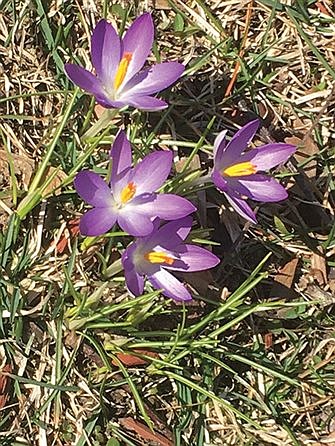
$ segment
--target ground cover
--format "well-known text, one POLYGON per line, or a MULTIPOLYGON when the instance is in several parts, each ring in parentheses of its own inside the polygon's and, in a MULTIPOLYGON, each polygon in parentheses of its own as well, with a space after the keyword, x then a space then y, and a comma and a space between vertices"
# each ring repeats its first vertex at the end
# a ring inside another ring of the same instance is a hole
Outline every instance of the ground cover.
POLYGON ((0 184, 0 445, 9 445, 302 445, 330 445, 335 443, 334 400, 334 297, 335 289, 334 236, 334 190, 335 22, 334 5, 329 0, 282 2, 271 1, 162 0, 133 2, 18 2, 0 1, 0 184), (215 269, 178 275, 195 298, 187 303, 173 302, 147 284, 143 296, 133 297, 126 290, 121 257, 131 238, 117 227, 99 237, 80 236, 78 223, 87 206, 74 190, 73 179, 80 169, 90 169, 102 175, 108 173, 109 149, 121 125, 128 133, 135 161, 157 149, 173 151, 173 169, 163 192, 177 193, 192 201, 198 208, 189 241, 210 250, 222 260, 215 269), (148 64, 175 59, 187 67, 181 79, 160 95, 171 105, 160 112, 143 112, 129 108, 121 114, 115 111, 99 130, 103 110, 93 98, 74 86, 64 73, 64 63, 71 62, 90 69, 90 38, 95 25, 103 16, 122 33, 141 13, 151 11, 155 26, 155 42, 148 64), (295 156, 271 172, 288 189, 289 199, 276 203, 249 202, 257 214, 257 224, 249 223, 230 208, 222 195, 212 184, 202 184, 198 176, 213 169, 213 140, 224 129, 230 138, 245 124, 257 118, 262 122, 252 147, 279 141, 298 146, 295 156))

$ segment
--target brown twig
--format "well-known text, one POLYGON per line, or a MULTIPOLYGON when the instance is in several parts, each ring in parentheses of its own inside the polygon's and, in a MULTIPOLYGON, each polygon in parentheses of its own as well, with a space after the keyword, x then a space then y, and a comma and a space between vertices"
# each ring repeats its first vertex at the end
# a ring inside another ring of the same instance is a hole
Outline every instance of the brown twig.
MULTIPOLYGON (((245 31, 242 39, 241 46, 239 53, 239 58, 242 58, 245 52, 245 46, 250 26, 253 7, 253 0, 251 0, 248 4, 246 15, 245 31)), ((240 68, 240 61, 237 61, 234 70, 233 74, 226 90, 224 97, 228 97, 230 95, 237 78, 240 68)))

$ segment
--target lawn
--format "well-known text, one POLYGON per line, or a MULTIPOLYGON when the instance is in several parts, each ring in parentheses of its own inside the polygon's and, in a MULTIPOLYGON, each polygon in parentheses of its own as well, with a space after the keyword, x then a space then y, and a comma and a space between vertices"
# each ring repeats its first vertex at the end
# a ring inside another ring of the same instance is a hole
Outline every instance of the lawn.
POLYGON ((193 0, 83 1, 1 0, 0 9, 0 446, 211 446, 218 445, 335 446, 335 218, 335 119, 335 5, 331 0, 193 0), (166 82, 172 68, 165 64, 155 82, 161 86, 144 98, 139 94, 142 71, 131 89, 122 86, 136 60, 136 50, 122 53, 136 44, 143 53, 151 16, 154 24, 154 43, 144 67, 174 61, 178 75, 166 82), (280 162, 267 158, 266 177, 253 194, 238 181, 261 178, 249 157, 263 146, 286 149, 293 145, 297 149, 280 162), (138 17, 146 17, 133 43, 125 38, 120 50, 105 40, 107 51, 91 55, 91 36, 97 24, 110 36, 112 25, 122 37, 138 17), (108 79, 95 96, 76 85, 64 63, 79 66, 108 79), (236 140, 249 149, 229 167, 218 162, 220 150, 228 152, 236 140), (133 167, 147 158, 146 169, 129 170, 127 139, 117 154, 120 134, 130 141, 133 167), (155 183, 137 208, 132 201, 143 177, 143 184, 155 183), (113 217, 109 200, 103 211, 99 194, 114 197, 113 217), (185 272, 190 253, 198 255, 192 272, 185 272), (255 137, 233 137, 254 125, 255 137), (184 233, 186 244, 173 245, 176 233, 184 233), (105 56, 112 74, 104 73, 100 58, 105 56), (176 272, 169 292, 167 275, 170 268, 176 272), (114 51, 121 53, 121 63, 116 69, 114 51), (157 280, 163 270, 166 282, 157 280), (222 179, 214 181, 213 171, 222 179))

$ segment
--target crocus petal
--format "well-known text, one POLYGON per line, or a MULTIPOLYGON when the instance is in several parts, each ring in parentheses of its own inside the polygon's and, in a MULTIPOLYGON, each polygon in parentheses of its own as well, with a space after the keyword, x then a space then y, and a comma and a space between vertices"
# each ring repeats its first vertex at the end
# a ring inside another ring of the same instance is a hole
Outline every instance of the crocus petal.
POLYGON ((154 192, 161 187, 164 182, 167 178, 170 172, 172 163, 173 155, 172 151, 157 151, 148 155, 140 162, 136 165, 131 174, 129 180, 134 182, 136 185, 136 196, 146 192, 154 192))
POLYGON ((93 95, 96 99, 99 104, 106 108, 119 108, 125 105, 125 104, 118 101, 113 101, 108 98, 100 80, 95 76, 91 73, 85 69, 79 66, 72 64, 65 64, 64 68, 67 75, 72 82, 87 92, 93 95))
POLYGON ((207 250, 198 246, 194 245, 183 244, 175 250, 175 253, 179 255, 179 259, 175 261, 172 265, 165 268, 172 270, 190 272, 206 270, 215 266, 220 262, 219 258, 207 250))
POLYGON ((235 210, 238 213, 244 218, 249 221, 253 223, 257 223, 256 215, 255 214, 247 203, 240 197, 235 193, 232 191, 227 192, 229 193, 224 193, 227 200, 235 210))
POLYGON ((91 44, 91 54, 93 66, 94 66, 98 77, 104 85, 109 86, 112 88, 115 74, 119 64, 121 56, 121 50, 120 39, 117 33, 111 24, 110 24, 105 20, 100 20, 96 26, 92 35, 91 44))
POLYGON ((136 19, 129 28, 123 39, 123 53, 131 53, 132 57, 128 67, 126 75, 123 82, 123 86, 142 68, 152 48, 154 36, 154 27, 151 15, 152 14, 146 13, 136 19))
POLYGON ((216 187, 223 192, 227 192, 228 191, 228 187, 227 182, 220 173, 219 171, 215 170, 214 170, 211 175, 212 180, 216 187))
POLYGON ((148 279, 155 289, 162 289, 164 295, 177 301, 188 301, 193 299, 190 294, 183 284, 170 273, 162 268, 149 277, 148 275, 148 279))
POLYGON ((124 87, 121 94, 121 100, 123 95, 135 96, 134 95, 144 96, 153 94, 165 89, 175 82, 181 75, 185 69, 184 65, 177 62, 166 62, 164 63, 154 65, 148 69, 144 70, 133 77, 124 87))
POLYGON ((126 232, 130 235, 139 237, 141 236, 145 236, 149 234, 153 231, 153 224, 149 217, 135 211, 131 207, 123 209, 118 216, 118 223, 122 230, 126 232))
POLYGON ((147 203, 143 203, 142 208, 145 213, 149 214, 154 217, 158 217, 164 220, 176 220, 184 217, 190 214, 196 210, 196 208, 191 202, 184 198, 177 195, 171 194, 157 194, 154 199, 147 203))
POLYGON ((239 162, 243 162, 250 161, 256 168, 258 170, 264 171, 272 168, 280 164, 285 163, 296 150, 296 146, 288 144, 282 143, 271 143, 258 148, 252 149, 243 155, 239 158, 239 162))
POLYGON ((214 142, 213 152, 214 164, 216 165, 221 158, 226 146, 227 142, 226 140, 227 130, 224 130, 219 133, 214 142))
POLYGON ((164 101, 154 97, 148 96, 137 96, 135 95, 130 97, 125 96, 122 100, 124 101, 124 105, 130 105, 135 108, 142 110, 149 111, 158 111, 168 107, 168 104, 164 101))
POLYGON ((190 215, 181 219, 168 222, 159 228, 155 233, 151 234, 146 243, 153 247, 158 246, 162 247, 168 250, 172 250, 176 247, 180 245, 186 238, 191 230, 192 224, 192 218, 190 215))
POLYGON ((142 275, 138 274, 135 268, 134 264, 132 260, 132 255, 136 248, 136 243, 132 243, 125 251, 122 256, 122 260, 127 288, 133 295, 138 296, 142 294, 144 289, 144 279, 142 275))
POLYGON ((107 207, 111 202, 112 198, 111 194, 111 190, 103 179, 99 175, 94 172, 90 171, 80 171, 76 176, 74 181, 74 185, 78 194, 79 194, 81 198, 91 205, 98 207, 107 207))
POLYGON ((170 194, 145 194, 153 197, 149 200, 144 201, 141 195, 137 197, 132 200, 131 205, 133 206, 135 203, 139 205, 138 210, 140 212, 154 217, 158 217, 164 220, 177 220, 181 218, 185 217, 193 212, 197 209, 191 202, 182 197, 178 195, 170 194))
POLYGON ((90 210, 83 215, 80 220, 80 231, 82 235, 89 236, 99 236, 109 231, 115 223, 117 216, 115 212, 113 212, 112 208, 95 208, 90 210))
POLYGON ((90 72, 82 67, 74 64, 67 63, 64 66, 65 71, 70 80, 75 84, 84 90, 95 96, 104 98, 105 94, 101 83, 99 79, 90 72))
POLYGON ((112 158, 111 183, 113 190, 121 175, 127 170, 131 167, 132 159, 131 145, 128 140, 124 131, 120 130, 115 139, 109 154, 112 158))
POLYGON ((220 170, 224 167, 232 164, 239 159, 241 154, 250 142, 254 136, 259 126, 259 120, 255 120, 250 122, 244 126, 233 136, 231 140, 223 150, 221 150, 221 146, 217 151, 216 156, 216 163, 215 167, 220 170))
POLYGON ((245 195, 250 198, 257 201, 268 202, 275 202, 283 200, 287 198, 287 192, 284 187, 279 184, 276 180, 268 176, 259 174, 255 174, 248 177, 229 178, 229 185, 241 195, 245 195))

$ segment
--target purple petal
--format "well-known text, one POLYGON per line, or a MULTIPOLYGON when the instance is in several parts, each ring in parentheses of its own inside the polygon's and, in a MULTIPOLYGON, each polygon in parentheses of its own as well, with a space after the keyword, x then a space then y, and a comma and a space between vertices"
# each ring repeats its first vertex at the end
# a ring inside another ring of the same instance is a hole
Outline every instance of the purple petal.
POLYGON ((114 189, 119 178, 125 171, 131 167, 132 160, 132 156, 131 147, 129 142, 124 131, 120 130, 117 135, 110 151, 110 155, 112 159, 111 184, 113 189, 114 189))
POLYGON ((67 63, 64 66, 65 71, 70 80, 84 90, 90 93, 95 96, 105 96, 104 90, 102 85, 99 79, 90 72, 82 67, 74 64, 67 63))
POLYGON ((168 104, 164 101, 154 97, 148 96, 135 96, 137 95, 126 97, 128 96, 124 95, 125 96, 122 100, 124 101, 124 105, 130 105, 137 109, 149 111, 158 111, 168 107, 168 104))
POLYGON ((145 13, 136 19, 129 28, 123 39, 123 53, 132 53, 132 58, 129 64, 127 72, 123 84, 124 85, 142 68, 152 48, 154 36, 154 27, 151 15, 149 13, 145 13))
POLYGON ((137 273, 132 258, 133 253, 136 249, 136 243, 132 243, 125 251, 122 256, 122 262, 124 270, 125 278, 127 287, 130 292, 136 296, 142 295, 144 288, 144 277, 137 273))
POLYGON ((174 264, 165 268, 172 270, 190 272, 206 270, 215 266, 220 263, 220 259, 209 251, 205 249, 195 245, 183 244, 174 252, 180 255, 180 260, 176 260, 174 264))
POLYGON ((130 180, 129 178, 131 173, 132 169, 126 169, 120 174, 115 178, 114 176, 111 180, 111 188, 112 192, 115 202, 120 203, 121 203, 121 194, 124 188, 129 184, 130 180))
POLYGON ((283 200, 287 198, 288 194, 284 187, 279 184, 276 180, 268 176, 259 174, 255 174, 248 177, 233 178, 229 178, 229 186, 235 190, 241 195, 245 195, 250 198, 257 201, 268 202, 275 202, 283 200))
POLYGON ((248 204, 240 197, 235 193, 232 191, 228 191, 230 192, 224 193, 227 200, 235 210, 238 213, 244 218, 249 221, 253 223, 257 223, 256 215, 254 213, 248 204))
POLYGON ((148 155, 140 162, 136 166, 132 171, 130 178, 136 185, 136 196, 146 192, 154 192, 161 187, 164 182, 167 178, 170 172, 172 164, 173 155, 172 151, 157 151, 148 155))
POLYGON ((271 143, 258 148, 252 149, 240 157, 239 162, 251 161, 252 164, 259 170, 264 171, 272 168, 280 164, 285 163, 296 150, 296 146, 288 144, 280 143, 271 143))
POLYGON ((191 202, 177 195, 171 194, 144 194, 134 198, 131 203, 131 206, 138 205, 137 211, 152 217, 158 217, 164 220, 176 220, 185 217, 193 212, 197 209, 191 202), (150 195, 150 199, 145 197, 150 195))
POLYGON ((110 24, 105 20, 100 20, 96 26, 92 35, 91 44, 91 54, 93 66, 94 66, 98 77, 106 87, 108 86, 113 87, 114 77, 121 58, 121 48, 120 39, 117 33, 111 24, 110 24))
POLYGON ((137 196, 136 196, 126 205, 135 209, 133 210, 133 211, 141 213, 145 215, 150 215, 150 218, 153 214, 153 212, 152 212, 154 208, 153 204, 157 198, 157 194, 155 193, 142 193, 141 195, 137 196))
POLYGON ((119 102, 110 100, 107 95, 99 79, 91 73, 85 69, 77 65, 71 64, 65 64, 64 68, 67 75, 72 82, 87 92, 93 95, 96 99, 99 104, 106 108, 119 108, 125 104, 119 102))
POLYGON ((183 284, 167 271, 162 268, 149 277, 148 275, 148 279, 155 289, 162 289, 164 295, 177 301, 188 301, 193 299, 190 294, 183 284))
POLYGON ((169 222, 160 227, 156 232, 150 235, 150 239, 147 243, 153 247, 158 246, 162 247, 168 250, 172 250, 179 245, 185 240, 189 233, 191 229, 193 220, 191 216, 188 216, 181 219, 169 222))
POLYGON ((95 96, 97 102, 104 107, 109 109, 112 108, 117 108, 119 109, 123 107, 129 104, 127 104, 123 102, 110 100, 107 96, 103 97, 99 96, 95 96))
POLYGON ((78 194, 79 194, 81 198, 91 205, 98 207, 106 207, 111 204, 112 200, 111 190, 103 179, 97 174, 91 171, 80 171, 76 176, 74 180, 74 185, 78 194))
POLYGON ((212 180, 215 185, 219 190, 223 192, 227 192, 228 191, 228 187, 227 182, 223 177, 218 170, 214 170, 211 175, 212 180))
POLYGON ((80 231, 82 235, 89 236, 98 236, 103 234, 109 231, 115 223, 117 216, 115 212, 114 213, 111 207, 109 208, 95 208, 90 210, 83 215, 80 220, 80 231))
POLYGON ((129 210, 126 206, 118 215, 118 223, 122 230, 126 232, 130 235, 138 237, 143 236, 150 234, 153 230, 153 224, 149 217, 137 212, 130 207, 129 210))
POLYGON ((177 195, 171 194, 157 194, 154 199, 147 203, 143 203, 142 206, 143 212, 144 212, 152 217, 158 217, 164 220, 176 220, 184 217, 190 214, 196 210, 196 208, 191 202, 184 198, 177 195))
POLYGON ((248 145, 254 136, 259 126, 259 120, 255 120, 250 122, 244 126, 233 136, 231 140, 227 145, 223 151, 221 147, 217 150, 216 157, 216 169, 221 170, 223 167, 228 166, 239 160, 241 154, 248 145))
POLYGON ((219 133, 214 142, 213 152, 214 164, 214 165, 218 164, 218 160, 220 160, 227 144, 226 137, 227 133, 227 129, 219 133))
POLYGON ((185 69, 184 65, 177 62, 165 62, 167 63, 156 64, 134 76, 124 87, 121 93, 121 100, 123 95, 133 96, 137 95, 144 96, 153 94, 165 89, 175 82, 181 75, 185 69))

